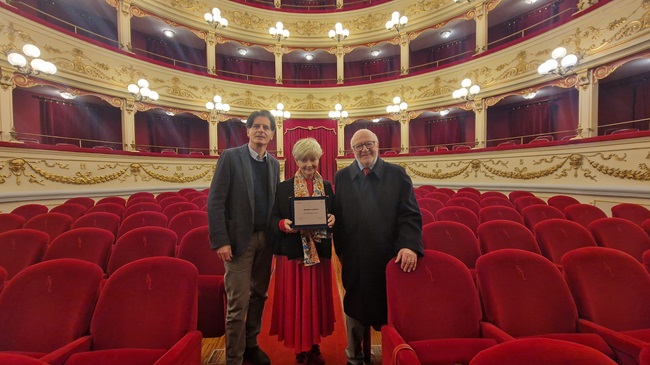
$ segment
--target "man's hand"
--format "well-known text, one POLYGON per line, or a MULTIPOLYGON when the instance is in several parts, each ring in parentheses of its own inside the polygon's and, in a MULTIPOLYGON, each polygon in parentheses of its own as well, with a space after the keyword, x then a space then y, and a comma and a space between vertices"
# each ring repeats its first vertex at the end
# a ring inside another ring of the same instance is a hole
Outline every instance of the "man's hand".
POLYGON ((230 261, 232 260, 232 256, 231 245, 224 245, 216 250, 217 255, 221 260, 226 261, 230 261))
POLYGON ((398 253, 395 262, 396 263, 400 264, 400 268, 405 272, 410 272, 416 269, 417 263, 417 254, 410 249, 406 248, 402 248, 398 253))

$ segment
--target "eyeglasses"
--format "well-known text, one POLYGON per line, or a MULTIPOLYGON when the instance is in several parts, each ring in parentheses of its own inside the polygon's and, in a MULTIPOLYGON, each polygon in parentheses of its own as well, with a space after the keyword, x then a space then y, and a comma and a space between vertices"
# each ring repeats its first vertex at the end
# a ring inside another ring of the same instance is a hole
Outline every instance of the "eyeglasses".
POLYGON ((362 151, 364 147, 368 149, 368 150, 374 147, 376 143, 376 141, 370 141, 364 143, 358 144, 354 146, 353 147, 354 150, 358 152, 362 151))

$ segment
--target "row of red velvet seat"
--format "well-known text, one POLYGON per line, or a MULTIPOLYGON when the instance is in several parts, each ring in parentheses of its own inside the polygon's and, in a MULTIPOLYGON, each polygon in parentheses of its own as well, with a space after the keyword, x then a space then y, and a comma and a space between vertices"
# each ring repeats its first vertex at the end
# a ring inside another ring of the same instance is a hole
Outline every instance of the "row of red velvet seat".
POLYGON ((63 364, 68 365, 135 364, 201 365, 201 333, 197 328, 200 276, 195 266, 188 261, 169 257, 152 257, 134 261, 123 266, 106 280, 98 265, 76 259, 54 259, 31 265, 20 272, 6 284, 0 295, 0 361, 4 364, 63 364))
POLYGON ((624 252, 600 247, 586 247, 570 251, 561 260, 562 269, 541 255, 517 249, 504 249, 485 254, 477 260, 475 278, 461 261, 446 253, 427 250, 413 272, 405 273, 395 264, 387 265, 388 324, 382 328, 382 359, 401 365, 445 363, 480 364, 622 364, 648 364, 650 340, 650 275, 637 260, 624 252), (511 345, 506 357, 491 356, 497 343, 510 343, 524 338, 529 340, 526 345, 511 345), (535 342, 531 339, 550 339, 564 341, 551 346, 544 340, 535 342), (548 351, 562 349, 556 353, 544 353, 534 349, 538 344, 548 351))

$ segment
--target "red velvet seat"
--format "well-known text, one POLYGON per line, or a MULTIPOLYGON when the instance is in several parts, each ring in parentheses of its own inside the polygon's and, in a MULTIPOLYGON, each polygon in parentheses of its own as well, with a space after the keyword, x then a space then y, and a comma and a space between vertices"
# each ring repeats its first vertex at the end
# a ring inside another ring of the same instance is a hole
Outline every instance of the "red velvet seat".
POLYGON ((471 187, 462 187, 464 188, 459 188, 457 191, 457 193, 470 193, 476 195, 476 196, 481 197, 481 193, 478 189, 471 187))
POLYGON ((435 191, 438 188, 432 185, 422 185, 418 187, 417 188, 417 189, 421 189, 426 190, 429 192, 435 191))
POLYGON ((163 199, 173 196, 182 196, 177 192, 161 192, 155 196, 156 200, 159 202, 163 199))
POLYGON ((159 203, 160 206, 163 210, 168 206, 175 203, 182 202, 188 202, 188 201, 185 197, 181 196, 170 196, 170 197, 160 200, 159 203))
POLYGON ((433 191, 424 195, 424 198, 438 200, 444 204, 445 203, 449 200, 451 199, 449 195, 441 192, 433 191))
POLYGON ((513 208, 506 206, 495 205, 493 206, 488 206, 484 207, 479 210, 479 219, 480 223, 482 223, 494 220, 508 220, 519 223, 523 225, 524 223, 522 216, 513 208))
POLYGON ((464 207, 470 210, 475 213, 478 218, 478 216, 480 208, 479 204, 474 200, 469 198, 459 197, 453 197, 445 203, 445 206, 449 207, 450 206, 459 206, 464 207))
POLYGON ((494 220, 482 223, 478 227, 478 235, 481 248, 481 252, 486 253, 508 248, 529 251, 534 253, 541 254, 539 247, 531 231, 523 225, 512 221, 504 220, 494 220))
POLYGON ((47 206, 40 204, 26 204, 15 208, 10 213, 15 214, 22 216, 26 221, 38 215, 46 213, 50 210, 47 206))
POLYGON ((486 191, 481 194, 481 197, 484 198, 493 197, 497 197, 502 198, 509 199, 507 195, 501 192, 495 191, 486 191))
POLYGON ((467 363, 479 352, 492 346, 496 345, 496 341, 482 336, 480 323, 481 309, 476 289, 469 269, 457 259, 445 253, 425 249, 425 255, 419 259, 417 267, 413 272, 405 273, 394 263, 388 263, 386 270, 388 309, 388 324, 382 327, 382 358, 387 360, 392 358, 394 353, 402 348, 410 348, 417 356, 418 364, 446 364, 467 363), (418 307, 417 311, 413 310, 414 303, 428 303, 418 307))
POLYGON ((648 235, 650 238, 650 219, 648 219, 643 222, 642 222, 641 226, 648 235))
POLYGON ((187 200, 187 201, 191 202, 194 198, 199 197, 206 197, 206 195, 201 192, 194 190, 192 191, 190 191, 184 194, 182 194, 187 200))
POLYGON ((522 338, 531 337, 550 338, 583 344, 598 350, 609 357, 613 357, 614 353, 602 337, 591 333, 581 333, 578 323, 578 312, 569 288, 557 266, 543 256, 530 252, 514 249, 504 249, 484 254, 477 261, 476 268, 477 282, 483 305, 486 321, 495 326, 491 330, 500 338, 522 338))
POLYGON ((639 204, 626 203, 622 203, 611 207, 612 217, 620 218, 628 220, 640 225, 646 220, 650 218, 650 210, 647 208, 639 204))
POLYGON ((11 213, 4 213, 0 215, 0 233, 6 232, 12 230, 21 228, 25 222, 25 218, 20 215, 11 213))
POLYGON ((87 209, 86 207, 80 204, 73 203, 69 203, 65 203, 54 207, 50 210, 50 213, 54 212, 59 213, 65 214, 71 217, 73 222, 86 213, 87 209))
POLYGON ((169 220, 167 227, 173 231, 177 234, 177 242, 179 245, 181 241, 186 234, 193 229, 198 227, 207 226, 208 224, 208 216, 206 212, 198 210, 192 210, 190 211, 182 212, 178 214, 169 220))
POLYGON ((472 192, 466 191, 462 191, 458 190, 454 195, 453 198, 468 198, 476 202, 477 204, 480 203, 481 199, 480 195, 478 195, 472 192))
POLYGON ((201 194, 201 196, 198 196, 192 199, 190 202, 198 206, 198 207, 202 207, 206 205, 207 203, 208 198, 207 195, 201 194))
POLYGON ((509 207, 514 209, 514 205, 511 203, 509 199, 495 196, 493 197, 482 197, 482 198, 479 204, 481 208, 491 206, 502 206, 509 207))
POLYGON ((137 192, 132 194, 128 197, 127 202, 133 199, 141 197, 148 197, 155 198, 154 194, 150 192, 144 191, 140 191, 142 192, 137 192))
POLYGON ((23 365, 48 365, 48 363, 35 358, 24 355, 15 354, 9 353, 4 353, 0 352, 0 364, 23 365))
POLYGON ((38 230, 21 228, 0 234, 0 267, 2 267, 8 272, 7 281, 15 275, 23 269, 38 262, 40 262, 50 239, 48 234, 38 230))
POLYGON ((204 337, 219 337, 225 335, 225 322, 226 298, 223 280, 225 269, 223 261, 210 249, 209 240, 209 229, 206 225, 190 230, 180 241, 177 257, 188 261, 195 265, 199 272, 198 326, 204 337))
POLYGON ((513 204, 515 208, 515 209, 521 213, 522 212, 524 208, 534 205, 548 205, 545 201, 540 198, 532 196, 523 196, 514 200, 513 204))
MULTIPOLYGON (((86 334, 98 295, 103 274, 98 266, 84 261, 72 259, 59 259, 35 264, 19 272, 4 289, 0 295, 0 351, 29 356, 51 364, 62 364, 70 352, 60 351, 61 347, 80 338, 86 334)), ((2 364, 15 364, 9 361, 2 364)))
POLYGON ((639 358, 639 365, 650 365, 650 346, 646 347, 641 351, 639 358))
POLYGON ((8 274, 7 270, 0 266, 0 293, 1 293, 5 285, 6 279, 7 281, 8 274))
POLYGON ((65 204, 70 203, 78 204, 82 205, 88 209, 89 209, 95 205, 95 201, 91 198, 87 197, 74 197, 76 198, 71 198, 65 201, 65 204))
POLYGON ((435 215, 437 211, 441 209, 445 206, 444 203, 439 200, 430 198, 416 198, 418 205, 421 209, 425 209, 431 213, 435 215))
POLYGON ((163 228, 167 227, 168 221, 167 217, 163 214, 158 212, 150 211, 141 211, 133 214, 123 220, 118 230, 118 233, 116 239, 120 237, 125 234, 125 233, 137 228, 149 226, 163 227, 163 228))
POLYGON ((436 221, 454 221, 465 225, 473 231, 476 236, 479 223, 478 218, 474 212, 469 209, 463 207, 456 206, 446 207, 439 210, 436 214, 436 221))
POLYGON ((430 212, 426 209, 422 208, 420 208, 420 212, 422 217, 422 224, 423 226, 429 223, 435 222, 435 216, 430 212))
POLYGON ((125 206, 127 208, 135 204, 140 203, 153 203, 158 204, 158 202, 152 195, 151 197, 147 196, 139 196, 128 200, 125 206))
POLYGON ((66 361, 66 365, 145 365, 158 364, 201 365, 201 333, 196 329, 198 273, 195 267, 186 261, 169 257, 155 257, 142 259, 125 265, 108 278, 101 293, 91 320, 90 335, 69 344, 66 349, 76 347, 77 351, 66 361))
POLYGON ((121 218, 125 219, 131 215, 141 212, 155 212, 162 213, 162 207, 158 203, 146 202, 141 203, 137 203, 130 206, 125 209, 121 218))
POLYGON ((575 204, 566 207, 564 211, 566 218, 570 220, 580 224, 584 227, 589 229, 590 223, 598 219, 605 218, 608 216, 601 209, 593 205, 587 204, 575 204))
POLYGON ((436 192, 445 194, 451 198, 454 196, 455 192, 453 189, 449 188, 440 187, 435 190, 435 192, 436 192))
POLYGON ((542 338, 532 338, 509 341, 480 352, 468 365, 573 365, 617 365, 617 363, 605 355, 589 347, 575 343, 558 340, 542 338))
POLYGON ((72 224, 71 229, 83 228, 87 227, 91 227, 103 229, 111 233, 115 237, 117 236, 118 230, 121 220, 117 215, 111 213, 105 212, 95 212, 93 213, 88 213, 78 219, 72 224))
POLYGON ((47 213, 41 214, 27 221, 23 226, 23 228, 34 229, 39 230, 46 233, 50 236, 50 240, 52 240, 62 233, 69 230, 72 224, 72 218, 67 214, 53 212, 55 213, 47 213))
POLYGON ((162 213, 166 215, 169 222, 175 216, 180 213, 183 212, 195 210, 199 210, 198 206, 192 203, 186 201, 184 202, 173 203, 164 208, 162 213))
POLYGON ((147 226, 134 229, 125 233, 117 239, 109 259, 106 272, 109 277, 117 270, 126 264, 143 258, 161 256, 174 257, 177 239, 177 235, 171 230, 166 228, 153 226, 147 226))
POLYGON ((524 220, 525 225, 532 231, 535 225, 543 221, 550 219, 565 219, 564 214, 558 209, 554 207, 546 205, 532 205, 527 207, 523 208, 522 212, 522 216, 524 220))
POLYGON ((446 221, 438 221, 423 226, 423 232, 422 239, 423 245, 426 250, 433 250, 446 253, 458 259, 462 262, 470 269, 474 269, 476 261, 481 254, 480 248, 477 238, 470 228, 458 222, 446 221))
POLYGON ((648 272, 650 272, 650 250, 648 250, 644 252, 642 256, 642 260, 648 272))
POLYGON ((591 223, 589 228, 596 242, 600 246, 616 249, 628 253, 640 262, 642 262, 642 256, 645 251, 650 249, 650 238, 641 227, 634 223, 625 219, 619 218, 602 218, 591 223))
POLYGON ((123 198, 118 196, 110 196, 102 198, 98 201, 97 201, 96 205, 99 204, 110 203, 117 204, 123 206, 127 205, 126 204, 126 199, 123 198))
POLYGON ((534 234, 543 255, 554 263, 559 265, 564 254, 575 249, 583 247, 595 247, 597 244, 589 231, 578 223, 564 219, 551 219, 538 223, 533 230, 534 234))
POLYGON ((602 336, 614 350, 618 356, 617 363, 622 364, 637 364, 640 350, 644 347, 650 345, 650 280, 650 274, 635 258, 624 252, 604 247, 585 247, 566 253, 561 261, 565 275, 579 312, 581 330, 596 333, 602 336))
POLYGON ((185 197, 188 194, 192 193, 196 193, 197 191, 196 189, 192 188, 183 188, 178 190, 178 194, 185 197))
POLYGON ((548 205, 552 206, 558 209, 563 212, 566 207, 572 205, 576 204, 580 204, 580 201, 570 196, 564 195, 555 195, 548 198, 547 201, 548 205))
POLYGON ((105 212, 110 213, 115 215, 121 219, 125 208, 121 205, 113 203, 104 203, 102 204, 98 204, 88 210, 86 214, 88 214, 98 212, 105 212))
POLYGON ((521 197, 526 196, 535 196, 532 192, 519 190, 517 190, 510 192, 508 195, 509 200, 514 203, 515 200, 521 197))
POLYGON ((89 227, 91 228, 77 228, 63 233, 53 240, 47 248, 43 257, 42 261, 64 258, 72 258, 90 262, 98 266, 105 272, 109 256, 113 246, 114 238, 113 234, 103 229, 89 227))

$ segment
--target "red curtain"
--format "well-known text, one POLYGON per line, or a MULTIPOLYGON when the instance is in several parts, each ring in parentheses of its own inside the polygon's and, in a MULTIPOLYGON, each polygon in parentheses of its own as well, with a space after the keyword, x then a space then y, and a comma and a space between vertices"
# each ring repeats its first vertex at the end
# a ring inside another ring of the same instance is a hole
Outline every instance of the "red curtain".
POLYGON ((337 129, 336 121, 328 119, 316 120, 312 119, 307 121, 295 120, 285 120, 284 127, 284 155, 286 160, 285 173, 285 179, 291 178, 298 169, 292 155, 292 150, 295 143, 300 139, 310 137, 316 139, 319 143, 323 151, 323 155, 319 163, 319 171, 325 180, 332 182, 336 171, 336 160, 338 144, 337 129))
POLYGON ((44 137, 42 142, 47 144, 66 143, 77 144, 79 139, 84 140, 94 140, 81 142, 83 147, 91 147, 109 142, 115 142, 114 148, 119 149, 121 145, 121 130, 120 113, 118 109, 99 105, 68 102, 45 98, 39 98, 41 134, 45 135, 63 137, 68 138, 52 138, 44 137))
MULTIPOLYGON (((557 109, 556 100, 552 99, 526 104, 510 105, 503 107, 489 109, 487 131, 487 137, 488 141, 495 140, 492 142, 488 142, 488 146, 492 146, 496 145, 504 139, 531 135, 548 133, 552 134, 556 131, 557 109)), ((535 137, 524 137, 522 143, 527 143, 535 137)))
POLYGON ((233 118, 224 122, 218 123, 217 127, 218 143, 218 148, 219 152, 229 148, 245 145, 249 140, 246 133, 246 124, 241 122, 240 118, 233 118))
MULTIPOLYGON (((628 78, 608 83, 601 83, 599 91, 599 109, 598 122, 599 126, 646 118, 650 118, 650 73, 645 75, 628 78)), ((638 128, 644 130, 648 130, 648 121, 641 122, 620 124, 614 126, 599 128, 599 135, 603 135, 607 131, 624 128, 638 128)))
POLYGON ((387 150, 391 149, 399 152, 401 147, 401 134, 399 121, 391 121, 375 123, 370 121, 362 121, 360 120, 344 127, 345 152, 351 152, 350 145, 351 139, 355 132, 361 129, 368 129, 377 135, 379 143, 380 153, 383 153, 387 150))

